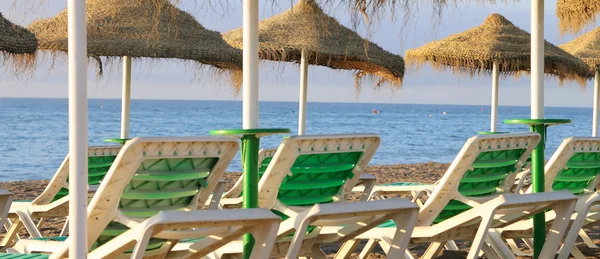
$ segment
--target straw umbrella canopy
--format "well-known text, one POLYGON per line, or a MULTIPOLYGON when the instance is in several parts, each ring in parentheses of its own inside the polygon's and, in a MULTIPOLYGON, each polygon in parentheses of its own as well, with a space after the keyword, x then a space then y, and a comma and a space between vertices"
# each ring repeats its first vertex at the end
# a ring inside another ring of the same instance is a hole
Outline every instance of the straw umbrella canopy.
MULTIPOLYGON (((232 47, 225 42, 219 32, 207 29, 197 22, 193 16, 175 7, 166 0, 88 0, 86 12, 87 22, 88 55, 98 60, 102 57, 124 57, 123 117, 122 138, 128 138, 130 69, 130 58, 169 58, 190 61, 196 64, 204 64, 211 65, 217 73, 224 73, 230 76, 231 83, 237 92, 241 84, 242 76, 242 52, 238 49, 232 47)), ((54 17, 44 20, 34 21, 28 28, 38 37, 40 49, 62 52, 67 52, 67 10, 54 17)))
MULTIPOLYGON (((406 54, 407 64, 419 67, 428 62, 436 69, 442 70, 448 68, 458 73, 465 73, 471 75, 483 73, 487 74, 491 71, 494 77, 492 100, 492 114, 491 131, 496 132, 497 110, 498 74, 518 76, 522 73, 529 73, 531 65, 530 41, 531 35, 527 32, 517 27, 501 15, 497 14, 492 14, 479 26, 443 39, 426 44, 420 48, 408 50, 406 54)), ((546 41, 544 45, 544 73, 558 77, 561 83, 565 80, 574 80, 584 85, 589 73, 589 68, 584 62, 559 48, 546 41)))
POLYGON ((598 114, 600 107, 600 27, 599 27, 559 47, 584 61, 590 67, 595 78, 594 83, 594 94, 592 135, 597 138, 598 128, 598 114))
POLYGON ((38 43, 36 37, 31 32, 24 28, 9 21, 0 12, 0 52, 2 52, 3 58, 3 62, 11 60, 16 68, 25 67, 31 67, 37 50, 38 43))
POLYGON ((559 19, 559 27, 561 33, 570 32, 579 32, 584 26, 595 23, 596 16, 600 14, 600 2, 596 0, 557 0, 556 13, 559 19))
MULTIPOLYGON (((293 8, 280 14, 264 20, 259 23, 259 55, 260 59, 301 63, 302 90, 306 84, 306 68, 307 64, 329 67, 329 68, 355 71, 356 87, 360 88, 362 77, 369 77, 375 80, 375 86, 389 85, 394 88, 400 88, 405 70, 403 58, 387 51, 373 43, 365 40, 355 32, 345 27, 328 15, 312 0, 300 0, 293 8)), ((243 41, 242 28, 223 33, 224 39, 233 46, 239 48, 243 48, 243 41)), ((305 100, 301 100, 300 118, 300 124, 303 124, 304 106, 305 100)), ((298 130, 301 135, 304 130, 298 130)), ((301 91, 301 95, 305 94, 305 91, 301 91)))

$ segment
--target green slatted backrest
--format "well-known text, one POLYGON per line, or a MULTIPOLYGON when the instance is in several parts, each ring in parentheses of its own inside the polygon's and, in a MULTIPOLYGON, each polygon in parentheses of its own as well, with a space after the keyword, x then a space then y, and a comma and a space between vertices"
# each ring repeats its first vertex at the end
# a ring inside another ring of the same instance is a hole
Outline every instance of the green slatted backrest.
POLYGON ((577 195, 583 194, 585 190, 596 178, 600 170, 600 150, 597 152, 575 152, 566 165, 557 175, 552 185, 552 189, 556 191, 561 190, 568 190, 577 195))
MULTIPOLYGON (((218 158, 208 158, 176 158, 148 159, 144 160, 131 180, 123 192, 119 204, 119 210, 127 216, 135 218, 149 218, 161 211, 179 211, 184 209, 194 202, 193 200, 198 192, 200 188, 207 185, 207 179, 212 169, 218 161, 218 158)), ((113 221, 102 233, 96 245, 104 243, 127 230, 127 227, 113 221)), ((163 243, 159 240, 151 240, 148 250, 156 249, 163 243)))
MULTIPOLYGON (((458 191, 464 196, 479 197, 491 195, 495 194, 505 179, 512 173, 516 171, 516 164, 523 153, 527 149, 513 149, 511 150, 489 151, 480 153, 472 165, 472 170, 468 170, 464 175, 459 183, 458 191)), ((461 213, 471 208, 471 207, 457 200, 451 200, 440 213, 434 221, 434 223, 438 223, 461 213)))
MULTIPOLYGON (((98 185, 104 178, 111 166, 115 159, 117 154, 110 154, 105 156, 92 156, 88 157, 88 185, 98 185)), ((67 188, 61 188, 54 198, 53 201, 57 200, 70 194, 67 188)), ((68 184, 68 177, 67 182, 68 184)))
POLYGON ((328 203, 333 202, 334 196, 338 194, 343 187, 347 180, 353 177, 353 170, 363 154, 362 152, 341 152, 339 153, 307 154, 298 156, 295 161, 291 169, 292 174, 285 177, 279 189, 278 198, 283 204, 290 206, 309 206, 320 203, 328 203))

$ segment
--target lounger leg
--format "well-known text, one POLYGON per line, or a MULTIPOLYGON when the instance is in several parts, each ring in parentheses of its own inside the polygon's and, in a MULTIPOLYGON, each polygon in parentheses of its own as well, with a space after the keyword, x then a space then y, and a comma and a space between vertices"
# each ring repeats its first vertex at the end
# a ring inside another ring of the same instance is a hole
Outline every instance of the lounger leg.
POLYGON ((583 239, 584 243, 590 248, 595 248, 593 249, 599 248, 589 236, 582 228, 579 232, 579 236, 583 239))
POLYGON ((378 242, 374 239, 370 239, 360 253, 358 259, 365 259, 369 257, 367 256, 371 253, 375 246, 378 242))
POLYGON ((255 243, 252 250, 251 259, 269 258, 273 248, 277 235, 279 224, 276 223, 272 224, 263 224, 260 226, 256 226, 251 232, 252 236, 254 237, 255 243))
POLYGON ((0 244, 2 246, 8 246, 13 239, 17 239, 19 230, 22 226, 22 222, 17 218, 12 223, 9 221, 5 222, 8 227, 9 225, 9 227, 5 236, 0 244))
POLYGON ((287 253, 285 258, 288 259, 293 259, 297 258, 297 256, 302 245, 303 240, 306 232, 309 225, 309 220, 305 219, 297 226, 296 226, 294 235, 290 244, 290 246, 287 253))
POLYGON ((38 229, 37 230, 36 225, 33 221, 31 217, 27 212, 21 211, 17 211, 16 213, 19 217, 21 222, 23 222, 23 224, 26 229, 33 238, 41 238, 42 236, 38 229))
POLYGON ((587 258, 574 244, 571 248, 571 252, 569 253, 574 257, 572 258, 579 259, 585 259, 587 258))
POLYGON ((371 193, 376 183, 376 180, 374 179, 370 180, 363 180, 364 192, 361 194, 360 201, 367 201, 370 199, 371 193))
POLYGON ((0 206, 0 226, 3 226, 7 218, 10 207, 12 203, 13 197, 12 193, 8 194, 5 194, 0 196, 0 204, 3 206, 0 206))
POLYGON ((522 240, 527 247, 531 250, 535 249, 534 248, 533 241, 531 238, 523 238, 522 240))
POLYGON ((47 219, 43 217, 41 218, 40 218, 36 226, 36 228, 40 229, 41 228, 42 228, 46 220, 47 219))
POLYGON ((387 252, 387 258, 401 258, 407 248, 409 242, 411 238, 413 227, 417 219, 418 214, 414 211, 409 212, 399 213, 391 218, 396 225, 396 230, 390 248, 387 252))
POLYGON ((432 242, 425 252, 421 258, 425 259, 429 259, 434 258, 441 252, 445 244, 445 242, 432 242))
MULTIPOLYGON (((481 249, 486 256, 487 259, 500 259, 498 256, 491 247, 486 244, 484 244, 481 249)), ((506 259, 507 258, 503 258, 501 259, 506 259)))
POLYGON ((146 250, 147 245, 152 235, 153 229, 153 227, 148 227, 150 228, 146 228, 141 237, 142 238, 137 238, 136 243, 132 252, 130 258, 135 259, 142 259, 146 250))
POLYGON ((208 207, 208 209, 218 209, 220 204, 221 199, 223 195, 225 186, 225 182, 223 182, 219 181, 216 186, 211 197, 208 207))
POLYGON ((59 236, 68 236, 69 226, 69 218, 67 217, 64 224, 59 236))
MULTIPOLYGON (((342 245, 339 250, 336 254, 334 258, 337 259, 347 259, 350 257, 351 253, 355 251, 357 247, 361 240, 353 239, 347 241, 343 244, 342 245)), ((371 242, 371 240, 368 241, 371 242)))
POLYGON ((446 245, 445 246, 446 250, 454 251, 458 251, 459 249, 455 242, 452 239, 451 241, 447 241, 446 245))
MULTIPOLYGON (((558 250, 571 220, 571 216, 573 213, 576 201, 563 201, 558 203, 552 207, 556 215, 552 225, 548 231, 547 237, 543 248, 538 258, 553 258, 558 250)), ((567 256, 565 256, 565 259, 568 255, 569 249, 564 249, 560 253, 567 253, 567 256)), ((583 220, 587 214, 587 208, 583 216, 583 220)), ((582 225, 584 223, 577 223, 582 225)), ((571 248, 570 247, 564 247, 566 248, 571 248)))
POLYGON ((580 211, 577 216, 575 220, 573 222, 570 228, 573 231, 568 231, 567 235, 563 242, 563 245, 559 253, 558 259, 559 258, 568 258, 570 253, 579 233, 580 232, 576 230, 581 228, 587 216, 587 211, 580 211))
POLYGON ((513 253, 514 254, 518 256, 530 256, 532 255, 522 252, 517 244, 514 239, 506 239, 506 241, 510 247, 513 253))
MULTIPOLYGON (((515 257, 513 253, 509 247, 505 244, 501 237, 501 235, 498 231, 494 229, 490 229, 488 233, 488 239, 487 237, 488 242, 492 248, 495 255, 499 256, 501 258, 513 258, 515 257)), ((488 258, 492 258, 491 257, 486 250, 484 252, 488 258)))
POLYGON ((478 230, 475 236, 467 257, 469 259, 477 259, 482 246, 485 242, 484 242, 491 224, 495 211, 491 211, 490 214, 486 215, 482 217, 482 221, 480 222, 478 230))

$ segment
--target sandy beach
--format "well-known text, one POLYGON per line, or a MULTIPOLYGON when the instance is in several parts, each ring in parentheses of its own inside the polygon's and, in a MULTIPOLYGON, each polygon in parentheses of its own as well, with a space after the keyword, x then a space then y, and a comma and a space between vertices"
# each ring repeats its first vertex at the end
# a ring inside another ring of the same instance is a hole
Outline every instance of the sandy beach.
MULTIPOLYGON (((371 166, 367 168, 366 172, 377 176, 377 183, 380 184, 402 181, 429 183, 433 183, 441 177, 449 165, 440 163, 429 162, 420 164, 402 164, 375 166, 371 166)), ((8 189, 15 195, 15 199, 20 200, 31 200, 37 197, 47 185, 48 180, 31 180, 24 181, 0 182, 0 188, 8 189)), ((43 235, 48 236, 57 236, 60 232, 64 219, 49 219, 42 231, 43 235)), ((437 258, 465 258, 469 243, 461 244, 459 242, 459 246, 462 250, 457 252, 453 251, 446 251, 437 258)), ((577 242, 578 246, 588 258, 600 258, 600 249, 589 249, 581 242, 577 242)), ((239 172, 231 172, 226 174, 227 185, 226 190, 231 187, 238 178, 240 174, 239 172)), ((594 226, 588 232, 592 238, 596 241, 596 244, 600 244, 600 228, 594 226)), ((416 256, 421 255, 427 247, 426 243, 410 247, 411 252, 416 256)), ((369 258, 385 258, 381 251, 376 249, 369 258)), ((333 255, 337 249, 337 246, 323 247, 327 253, 333 255)))

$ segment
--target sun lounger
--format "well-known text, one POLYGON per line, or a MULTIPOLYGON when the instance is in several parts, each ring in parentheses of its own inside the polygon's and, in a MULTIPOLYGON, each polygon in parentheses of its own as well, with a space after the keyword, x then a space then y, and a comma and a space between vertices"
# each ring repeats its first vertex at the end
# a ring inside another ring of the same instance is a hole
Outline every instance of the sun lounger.
MULTIPOLYGON (((295 136, 285 139, 272 157, 272 161, 263 163, 268 165, 259 183, 259 206, 273 211, 282 217, 283 221, 277 234, 277 240, 270 258, 282 257, 295 258, 300 255, 320 258, 324 256, 319 247, 323 244, 343 242, 391 218, 401 226, 393 236, 395 246, 392 255, 402 255, 406 246, 407 238, 412 229, 418 207, 407 200, 398 203, 386 201, 366 202, 347 202, 346 198, 358 181, 362 172, 379 146, 380 140, 376 134, 353 134, 349 135, 311 135, 295 136)), ((218 256, 241 253, 241 239, 217 251, 218 256)), ((182 250, 182 255, 186 253, 185 244, 179 244, 173 250, 182 250)), ((233 196, 239 196, 239 192, 233 196)))
MULTIPOLYGON (((477 258, 481 250, 491 257, 495 254, 494 250, 485 243, 489 229, 507 226, 533 214, 550 208, 556 211, 563 220, 556 220, 551 233, 564 233, 569 211, 575 205, 575 197, 568 192, 521 195, 508 194, 508 188, 513 181, 515 172, 524 162, 540 140, 538 133, 517 133, 499 135, 481 135, 470 138, 463 147, 445 174, 434 187, 429 197, 420 209, 417 226, 412 234, 411 243, 433 242, 425 253, 424 258, 431 258, 439 252, 447 241, 456 240, 473 240, 472 246, 469 250, 468 258, 477 258)), ((393 223, 387 223, 360 235, 357 239, 371 239, 361 254, 366 256, 377 242, 386 250, 390 247, 389 239, 395 228, 393 223)), ((555 253, 558 248, 556 240, 560 241, 560 237, 550 233, 543 255, 555 253)), ((346 253, 352 252, 357 240, 344 244, 346 253)))
MULTIPOLYGON (((32 201, 14 201, 9 213, 9 220, 7 223, 7 234, 0 245, 7 246, 15 237, 23 225, 31 236, 39 239, 42 235, 38 229, 42 227, 46 219, 52 217, 63 217, 68 215, 68 186, 69 164, 69 156, 66 157, 42 193, 37 198, 32 201), (37 224, 34 223, 34 219, 38 220, 37 224)), ((98 147, 88 147, 88 189, 91 194, 96 190, 99 183, 101 182, 122 146, 98 146, 98 147)))
MULTIPOLYGON (((600 180, 598 176, 600 172, 600 139, 591 137, 571 137, 564 140, 548 162, 545 167, 545 191, 549 192, 554 191, 565 190, 569 191, 578 197, 578 201, 572 216, 572 224, 562 247, 559 258, 567 258, 571 251, 576 258, 585 258, 577 248, 573 246, 578 235, 581 235, 588 244, 593 243, 581 228, 600 221, 600 194, 595 190, 600 180)), ((514 251, 520 255, 528 255, 519 251, 513 238, 527 238, 532 236, 531 229, 531 222, 525 222, 521 224, 512 226, 499 232, 503 238, 508 239, 509 244, 514 251)), ((547 213, 546 220, 551 223, 554 217, 553 213, 547 213)), ((527 193, 531 192, 531 187, 525 192, 527 193)), ((497 240, 502 240, 498 236, 497 240)))
MULTIPOLYGON (((258 210, 245 212, 235 211, 185 212, 198 209, 198 204, 204 204, 217 184, 239 147, 237 140, 230 138, 204 137, 192 138, 136 138, 129 141, 124 145, 90 203, 88 209, 88 244, 91 251, 90 258, 113 258, 130 250, 132 254, 124 255, 136 258, 166 255, 173 244, 182 239, 204 237, 213 241, 210 248, 199 248, 198 253, 202 255, 249 231, 257 236, 256 254, 253 258, 263 258, 261 248, 269 248, 271 240, 269 233, 275 232, 280 219, 270 216, 269 212, 258 210), (259 220, 264 216, 264 221, 259 220)), ((64 242, 40 240, 20 240, 10 252, 51 252, 54 259, 65 255, 68 251, 68 245, 64 242)))

